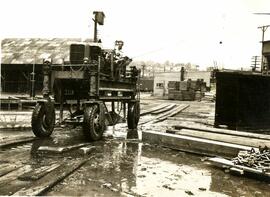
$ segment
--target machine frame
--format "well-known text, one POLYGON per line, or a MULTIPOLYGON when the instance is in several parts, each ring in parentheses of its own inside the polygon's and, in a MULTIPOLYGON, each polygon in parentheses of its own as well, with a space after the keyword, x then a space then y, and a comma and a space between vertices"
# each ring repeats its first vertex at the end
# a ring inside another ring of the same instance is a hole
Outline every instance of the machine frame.
POLYGON ((43 81, 43 98, 38 101, 32 115, 32 130, 37 137, 46 137, 50 136, 54 129, 56 117, 55 116, 55 106, 59 106, 60 111, 59 120, 60 124, 67 123, 71 123, 74 125, 82 125, 84 134, 87 139, 93 141, 101 139, 106 126, 117 124, 119 121, 127 119, 128 128, 133 130, 137 128, 140 115, 140 94, 139 90, 140 72, 136 67, 131 67, 128 71, 126 67, 132 61, 127 57, 115 60, 115 50, 103 50, 93 42, 93 49, 100 51, 95 53, 95 58, 85 54, 90 54, 89 49, 93 51, 90 43, 82 45, 71 45, 71 53, 74 47, 85 47, 84 57, 81 62, 74 62, 70 56, 71 61, 67 64, 57 65, 52 64, 50 60, 44 60, 43 69, 44 80, 43 81), (116 103, 120 104, 123 114, 123 118, 116 112, 116 103), (66 108, 70 113, 69 119, 63 120, 63 113, 66 108))

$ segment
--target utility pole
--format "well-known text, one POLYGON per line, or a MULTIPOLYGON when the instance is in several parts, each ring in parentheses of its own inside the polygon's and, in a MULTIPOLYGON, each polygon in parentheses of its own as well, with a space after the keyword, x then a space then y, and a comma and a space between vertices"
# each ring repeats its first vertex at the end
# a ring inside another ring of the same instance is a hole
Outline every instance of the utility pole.
POLYGON ((142 66, 142 78, 144 78, 145 70, 146 65, 144 63, 142 66))
POLYGON ((252 71, 256 71, 256 69, 259 64, 260 58, 259 60, 260 56, 253 56, 252 59, 251 63, 252 67, 251 65, 252 69, 252 71))
POLYGON ((270 25, 267 25, 263 26, 257 27, 262 30, 262 42, 261 40, 262 44, 261 55, 262 53, 261 60, 261 71, 263 71, 264 67, 264 61, 263 52, 263 48, 264 36, 266 31, 269 26, 270 28, 270 25))

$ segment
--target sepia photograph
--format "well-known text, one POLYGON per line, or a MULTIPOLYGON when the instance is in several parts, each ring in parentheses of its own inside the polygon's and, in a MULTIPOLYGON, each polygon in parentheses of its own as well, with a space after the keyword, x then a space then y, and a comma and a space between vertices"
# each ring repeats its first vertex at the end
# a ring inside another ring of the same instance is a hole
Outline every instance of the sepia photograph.
POLYGON ((270 197, 270 0, 112 0, 2 0, 0 4, 0 61, 1 65, 0 102, 0 196, 102 196, 179 197, 183 196, 224 197, 270 197))

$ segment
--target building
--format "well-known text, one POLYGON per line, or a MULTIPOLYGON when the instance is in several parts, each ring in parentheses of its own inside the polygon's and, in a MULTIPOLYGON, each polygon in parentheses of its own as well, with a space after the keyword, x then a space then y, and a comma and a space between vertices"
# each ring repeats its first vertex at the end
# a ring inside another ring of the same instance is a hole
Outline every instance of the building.
MULTIPOLYGON (((169 81, 180 81, 181 75, 181 73, 179 72, 158 72, 160 73, 155 73, 154 80, 154 96, 163 96, 168 95, 168 85, 169 81)), ((184 75, 184 79, 185 81, 189 79, 193 80, 202 79, 206 82, 206 85, 209 89, 210 85, 211 71, 186 71, 184 75)))
POLYGON ((143 92, 153 92, 154 82, 154 81, 153 77, 142 77, 140 80, 140 91, 143 92))
POLYGON ((265 69, 270 70, 270 40, 266 41, 263 42, 263 46, 262 53, 264 54, 262 54, 264 58, 263 65, 265 68, 265 69))
POLYGON ((38 92, 42 91, 43 81, 42 68, 43 60, 47 58, 51 59, 53 64, 63 64, 64 61, 69 61, 69 48, 71 43, 85 41, 91 41, 89 40, 83 40, 79 38, 65 39, 58 38, 48 39, 15 39, 2 39, 1 44, 1 92, 14 93, 29 93, 37 91, 38 92))

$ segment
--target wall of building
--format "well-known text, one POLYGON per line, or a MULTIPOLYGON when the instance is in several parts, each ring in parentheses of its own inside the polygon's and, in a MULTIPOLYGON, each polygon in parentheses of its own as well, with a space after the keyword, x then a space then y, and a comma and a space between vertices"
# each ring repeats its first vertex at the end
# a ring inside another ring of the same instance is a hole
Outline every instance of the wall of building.
MULTIPOLYGON (((31 64, 1 64, 1 92, 12 93, 30 93, 32 90, 32 82, 31 82, 33 70, 33 65, 31 64)), ((37 93, 41 92, 43 86, 43 82, 42 65, 37 64, 39 65, 35 65, 34 72, 35 70, 35 76, 34 80, 35 80, 34 88, 37 93)))
POLYGON ((171 81, 180 81, 180 72, 163 72, 159 73, 155 73, 154 80, 154 96, 163 96, 168 94, 168 82, 171 81))
POLYGON ((264 60, 264 66, 265 66, 269 67, 267 68, 270 69, 270 41, 264 41, 263 44, 263 55, 265 59, 264 60))

